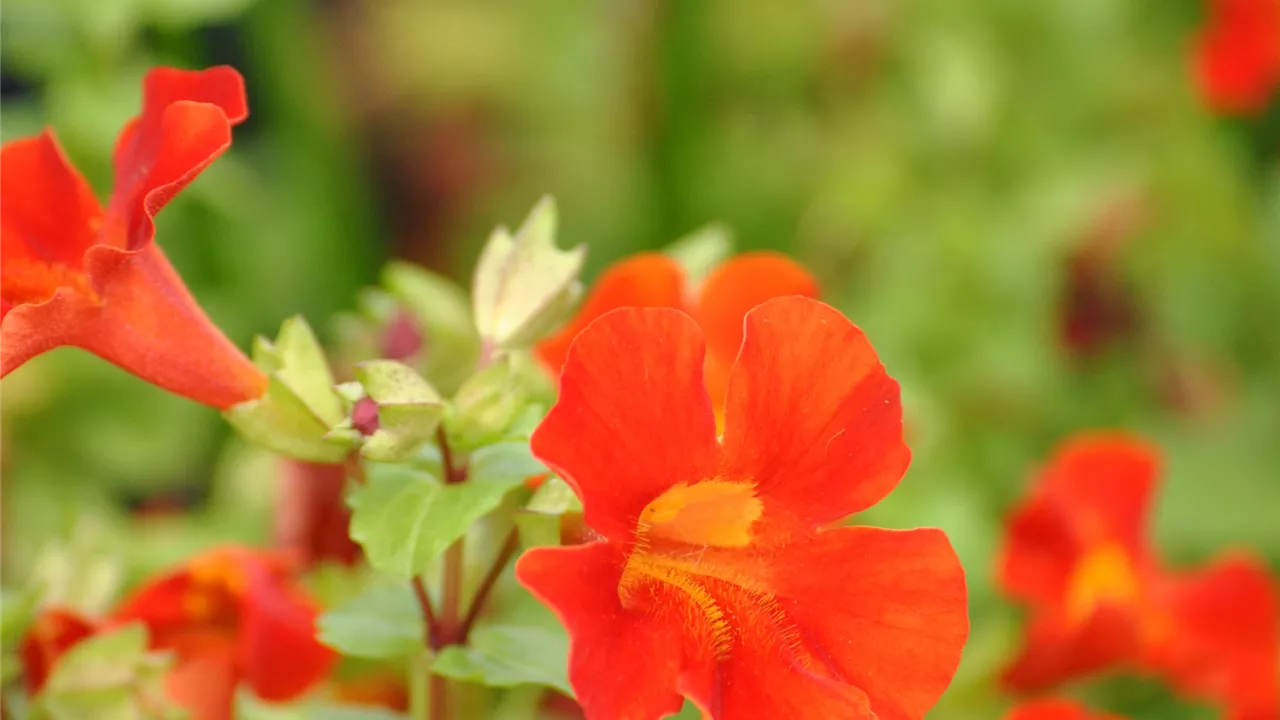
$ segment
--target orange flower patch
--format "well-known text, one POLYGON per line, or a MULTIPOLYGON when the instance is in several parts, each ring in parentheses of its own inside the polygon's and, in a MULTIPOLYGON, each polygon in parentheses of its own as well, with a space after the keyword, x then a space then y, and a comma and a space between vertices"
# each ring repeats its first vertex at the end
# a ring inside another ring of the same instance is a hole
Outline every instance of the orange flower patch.
POLYGON ((643 253, 613 265, 603 273, 575 316, 562 330, 539 345, 537 354, 547 368, 558 374, 563 366, 574 338, 593 321, 612 310, 625 307, 666 307, 684 310, 695 318, 705 334, 706 350, 704 377, 716 407, 722 408, 730 369, 742 343, 743 317, 756 305, 773 298, 794 295, 816 298, 819 292, 817 284, 808 271, 784 255, 772 252, 752 252, 738 255, 719 266, 709 275, 694 296, 687 287, 683 271, 673 259, 657 253, 643 253))
POLYGON ((647 719, 676 712, 686 696, 716 720, 770 717, 920 719, 949 685, 968 631, 964 574, 946 536, 936 529, 893 531, 867 527, 822 528, 877 503, 897 485, 910 460, 903 440, 899 391, 861 331, 833 309, 809 298, 787 297, 767 301, 746 313, 740 348, 727 376, 723 434, 718 436, 713 402, 702 374, 707 353, 698 321, 674 308, 622 309, 605 314, 577 335, 564 363, 559 400, 531 438, 533 452, 571 485, 583 501, 586 524, 599 536, 581 546, 531 549, 517 562, 517 579, 558 614, 571 635, 570 678, 587 718, 647 719))
POLYGON ((1161 675, 1187 696, 1215 700, 1231 708, 1275 707, 1278 643, 1276 593, 1261 564, 1248 558, 1226 557, 1197 572, 1172 573, 1162 568, 1147 540, 1146 519, 1157 483, 1159 459, 1155 449, 1140 440, 1120 435, 1084 435, 1068 441, 1054 454, 1028 498, 1014 510, 999 567, 999 585, 1009 595, 1031 609, 1023 650, 1004 676, 1005 685, 1016 691, 1037 692, 1081 676, 1119 668, 1161 675))
POLYGON ((51 131, 4 145, 0 153, 0 205, 0 377, 37 355, 61 345, 81 347, 154 384, 197 401, 223 409, 262 395, 267 379, 207 318, 154 241, 154 215, 231 144, 231 127, 248 116, 242 80, 233 68, 219 67, 198 73, 162 67, 151 71, 144 81, 144 112, 125 126, 115 145, 115 187, 105 212, 82 176, 69 164, 51 131))

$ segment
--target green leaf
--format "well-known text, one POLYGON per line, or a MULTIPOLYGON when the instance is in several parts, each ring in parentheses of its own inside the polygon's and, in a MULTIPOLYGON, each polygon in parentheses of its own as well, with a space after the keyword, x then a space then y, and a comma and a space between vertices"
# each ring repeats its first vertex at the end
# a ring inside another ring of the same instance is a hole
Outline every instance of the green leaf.
POLYGON ((12 652, 7 649, 0 652, 0 687, 6 687, 18 680, 22 673, 22 662, 21 658, 17 652, 12 652))
POLYGON ((325 705, 314 709, 308 716, 308 720, 407 720, 407 715, 380 708, 352 706, 325 705))
POLYGON ((564 517, 569 513, 582 513, 581 502, 566 483, 556 475, 549 475, 534 493, 523 509, 515 514, 514 519, 522 544, 526 547, 549 546, 557 546, 561 544, 564 517))
POLYGON ((255 696, 249 688, 242 686, 237 689, 234 700, 234 710, 233 717, 237 720, 306 720, 310 717, 309 709, 302 703, 272 703, 255 696))
POLYGON ((517 530, 521 544, 524 548, 561 545, 561 520, 559 515, 551 515, 524 510, 516 512, 512 518, 517 530))
POLYGON ((145 717, 156 717, 149 708, 166 707, 163 679, 171 660, 169 655, 147 652, 147 634, 144 625, 135 623, 95 635, 74 646, 55 667, 38 699, 40 710, 53 720, 140 720, 145 717))
POLYGON ((21 590, 7 589, 0 593, 0 648, 7 650, 15 648, 34 620, 39 606, 41 591, 40 585, 33 583, 21 590))
POLYGON ((499 348, 527 347, 559 323, 572 307, 581 291, 579 277, 586 254, 585 245, 564 252, 555 245, 556 210, 553 198, 545 197, 535 207, 514 237, 504 228, 498 228, 491 235, 478 261, 473 283, 473 304, 476 326, 481 336, 499 348))
POLYGON ((663 253, 675 260, 684 270, 689 287, 697 287, 714 268, 720 264, 731 254, 733 247, 733 235, 731 229, 722 223, 710 223, 675 241, 664 249, 663 253))
POLYGON ((489 686, 504 687, 525 684, 545 685, 572 695, 567 676, 568 637, 563 631, 550 627, 506 625, 476 627, 467 646, 448 646, 441 651, 432 665, 433 672, 454 679, 482 683, 489 686))
MULTIPOLYGON (((361 544, 371 565, 376 569, 408 579, 422 572, 451 544, 465 533, 474 522, 497 507, 507 492, 521 483, 523 479, 494 470, 485 478, 446 486, 433 476, 415 467, 370 463, 368 483, 352 494, 349 501, 353 511, 351 536, 361 544)), ((495 457, 490 462, 498 466, 500 458, 495 457)))
POLYGON ((522 484, 530 477, 548 472, 547 468, 532 455, 529 443, 522 441, 500 442, 481 448, 472 454, 468 468, 469 482, 495 484, 509 488, 522 484))
POLYGON ((347 656, 375 659, 387 659, 407 657, 422 650, 424 643, 424 626, 421 610, 411 589, 406 583, 374 585, 356 597, 323 614, 318 621, 318 634, 320 641, 347 656))

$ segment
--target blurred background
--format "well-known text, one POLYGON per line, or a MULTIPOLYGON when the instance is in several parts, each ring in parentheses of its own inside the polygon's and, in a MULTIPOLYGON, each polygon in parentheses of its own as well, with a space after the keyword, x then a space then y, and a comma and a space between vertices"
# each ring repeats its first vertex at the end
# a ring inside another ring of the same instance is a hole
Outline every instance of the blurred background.
MULTIPOLYGON (((974 629, 962 670, 932 718, 995 718, 1008 704, 993 680, 1016 646, 1020 615, 992 590, 993 560, 1007 511, 1053 444, 1076 429, 1125 427, 1155 439, 1168 453, 1153 529, 1170 565, 1192 564, 1230 547, 1249 547, 1280 567, 1280 109, 1220 118, 1198 92, 1193 47, 1206 10, 1201 0, 806 0, 7 0, 0 23, 4 140, 54 127, 67 152, 105 198, 115 133, 139 109, 140 79, 148 66, 233 64, 247 79, 252 117, 236 130, 234 147, 159 216, 157 238, 210 314, 241 347, 299 311, 323 334, 390 257, 410 259, 466 282, 480 244, 494 224, 515 225, 544 192, 559 199, 562 246, 589 243, 588 277, 630 252, 659 247, 713 220, 728 224, 740 249, 775 248, 792 254, 818 274, 827 298, 867 331, 892 375, 902 382, 914 463, 898 492, 864 518, 871 524, 946 528, 969 571, 974 629)), ((78 593, 104 592, 218 541, 268 542, 278 489, 276 461, 236 442, 215 412, 153 388, 82 352, 62 349, 34 360, 4 381, 2 402, 3 584, 66 575, 66 557, 103 558, 101 577, 79 570, 78 593)), ((1077 691, 1098 705, 1143 719, 1213 718, 1213 711, 1177 704, 1156 684, 1114 680, 1077 691)))

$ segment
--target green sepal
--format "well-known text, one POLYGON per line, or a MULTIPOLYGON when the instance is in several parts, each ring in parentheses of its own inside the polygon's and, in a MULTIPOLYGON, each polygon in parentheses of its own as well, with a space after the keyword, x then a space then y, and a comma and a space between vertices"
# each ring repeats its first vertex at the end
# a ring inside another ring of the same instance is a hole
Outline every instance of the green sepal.
POLYGON ((361 450, 362 455, 369 459, 382 462, 398 462, 414 456, 431 440, 446 407, 434 388, 411 368, 404 364, 388 360, 374 360, 357 365, 355 373, 368 397, 378 404, 379 428, 364 440, 361 450))
POLYGON ((423 334, 423 350, 414 365, 434 386, 446 392, 454 392, 472 372, 480 354, 481 342, 472 319, 470 301, 465 291, 447 278, 422 267, 401 261, 391 261, 384 267, 381 280, 391 298, 397 301, 417 321, 423 334))
POLYGON ((69 650, 56 665, 32 708, 32 717, 43 717, 52 720, 123 720, 180 717, 180 711, 167 706, 163 684, 165 675, 173 660, 168 653, 149 652, 147 633, 143 624, 134 623, 99 633, 82 641, 69 650))
POLYGON ((268 389, 261 398, 231 407, 223 413, 227 421, 249 440, 283 455, 313 462, 339 462, 348 454, 348 448, 330 441, 325 436, 344 419, 343 399, 333 390, 334 380, 323 350, 311 329, 302 317, 296 316, 285 320, 275 343, 259 336, 254 342, 253 360, 269 377, 268 389))
POLYGON ((472 297, 475 323, 481 337, 496 349, 507 349, 530 346, 560 323, 572 308, 581 293, 579 278, 586 254, 585 244, 566 251, 558 248, 555 241, 556 211, 554 200, 548 195, 537 204, 514 236, 504 227, 497 228, 491 235, 480 256, 474 276, 472 297))
POLYGON ((30 574, 30 584, 38 589, 40 605, 71 609, 89 616, 104 615, 114 602, 123 582, 124 569, 122 560, 110 545, 103 529, 80 523, 69 539, 50 542, 41 548, 30 574))
MULTIPOLYGON (((523 431, 515 425, 525 419, 534 400, 540 397, 544 375, 527 353, 503 353, 488 366, 468 379, 453 398, 450 412, 445 419, 445 428, 451 445, 466 451, 510 437, 513 431, 518 435, 523 431)), ((538 417, 545 413, 538 407, 538 417)))

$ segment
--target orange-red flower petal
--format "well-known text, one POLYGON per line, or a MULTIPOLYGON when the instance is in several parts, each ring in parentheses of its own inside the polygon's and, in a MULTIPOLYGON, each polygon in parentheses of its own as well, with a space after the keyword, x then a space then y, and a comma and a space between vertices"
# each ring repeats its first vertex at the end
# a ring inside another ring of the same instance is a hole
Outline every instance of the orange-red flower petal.
MULTIPOLYGON (((103 212, 88 183, 69 163, 50 130, 45 130, 40 136, 13 141, 0 148, 0 162, 5 170, 0 176, 0 193, 4 211, 0 216, 0 263, 7 277, 16 271, 37 274, 42 267, 47 274, 80 272, 83 253, 95 243, 98 228, 102 225, 103 212)), ((9 303, 38 301, 53 294, 47 286, 38 285, 33 278, 25 283, 6 279, 3 298, 9 303)))
POLYGON ((293 553, 304 567, 328 561, 349 565, 357 563, 362 557, 361 548, 349 536, 350 510, 345 501, 347 478, 346 468, 340 464, 306 462, 285 458, 280 463, 281 501, 277 503, 274 521, 275 546, 293 553))
POLYGON ((604 271, 587 295, 574 317, 561 330, 538 345, 536 354, 546 367, 554 373, 559 373, 568 355, 570 346, 578 333, 599 317, 612 310, 624 307, 667 307, 682 308, 686 305, 684 272, 673 259, 658 253, 641 253, 613 265, 604 271))
POLYGON ((670 308, 614 310, 595 321, 575 341, 564 366, 557 403, 531 437, 531 451, 565 480, 583 501, 587 525, 612 540, 625 542, 632 538, 640 512, 663 492, 680 483, 693 484, 715 475, 718 456, 714 415, 702 380, 703 344, 698 327, 688 315, 670 308))
POLYGON ((1008 537, 1000 561, 999 582, 1003 590, 1013 597, 1041 603, 1063 602, 1073 570, 1087 551, 1108 545, 1118 546, 1135 562, 1144 563, 1149 553, 1145 537, 1146 520, 1157 479, 1159 457, 1155 449, 1143 441, 1119 434, 1087 434, 1078 436, 1060 446, 1041 473, 1029 498, 1013 510, 1008 537))
POLYGON ((1148 664, 1188 696, 1212 699, 1226 707, 1230 718, 1280 718, 1280 606, 1276 586, 1264 563, 1250 556, 1238 554, 1213 562, 1204 568, 1170 577, 1164 595, 1171 616, 1167 633, 1150 651, 1148 664))
POLYGON ((767 523, 759 532, 803 533, 874 505, 896 486, 910 462, 910 453, 904 441, 898 383, 888 376, 864 334, 834 309, 808 297, 787 297, 769 300, 746 315, 743 345, 730 377, 725 413, 723 478, 752 480, 765 507, 767 523))
POLYGON ((0 377, 41 353, 64 344, 84 348, 148 381, 199 402, 223 408, 260 396, 266 386, 266 378, 207 318, 159 248, 152 243, 154 214, 230 145, 230 126, 245 116, 242 81, 232 68, 219 68, 195 73, 161 68, 146 76, 144 114, 125 129, 117 146, 116 189, 104 215, 82 179, 68 163, 50 133, 4 146, 4 180, 0 182, 0 203, 4 208, 0 294, 3 316, 0 343, 0 377))
POLYGON ((707 342, 706 382, 714 405, 723 406, 730 370, 742 344, 745 316, 753 308, 772 298, 796 295, 817 298, 819 294, 818 283, 803 266, 782 253, 758 251, 740 254, 722 263, 707 276, 699 290, 693 314, 702 328, 707 342))
POLYGON ((1033 616, 1026 631, 1022 651, 1002 674, 1001 681, 1010 690, 1024 693, 1045 691, 1072 679, 1096 673, 1122 665, 1130 665, 1140 660, 1141 648, 1134 615, 1126 610, 1109 606, 1100 608, 1079 624, 1072 624, 1051 613, 1041 613, 1033 616))
POLYGON ((599 542, 570 547, 538 548, 527 551, 517 562, 516 571, 519 581, 556 613, 570 635, 569 678, 587 718, 615 718, 619 720, 646 720, 678 712, 683 702, 676 689, 681 666, 682 641, 678 627, 664 626, 657 618, 623 608, 617 590, 627 557, 609 542, 599 542))
POLYGON ((922 719, 948 686, 958 666, 969 629, 966 586, 963 570, 949 540, 937 529, 894 531, 868 527, 846 527, 818 533, 814 539, 799 546, 780 550, 776 559, 774 585, 784 610, 799 632, 799 643, 830 668, 830 673, 865 692, 878 720, 922 719))
POLYGON ((1196 40, 1194 60, 1197 78, 1205 100, 1212 109, 1227 114, 1256 114, 1265 108, 1280 86, 1280 4, 1273 0, 1210 0, 1208 21, 1196 40))
POLYGON ((626 574, 644 561, 631 560, 605 542, 570 548, 546 548, 529 551, 516 566, 520 582, 555 610, 572 637, 570 676, 588 718, 654 718, 680 705, 674 689, 688 696, 713 718, 789 717, 802 718, 848 717, 887 720, 921 719, 951 681, 968 631, 963 571, 944 535, 932 530, 897 532, 868 528, 840 528, 761 557, 737 557, 710 549, 698 568, 654 559, 646 582, 632 585, 626 574), (655 570, 671 571, 659 580, 655 570), (611 668, 603 678, 598 668, 611 668))
POLYGON ((132 250, 152 241, 154 234, 154 215, 231 145, 231 127, 243 121, 248 115, 243 79, 232 67, 220 66, 201 71, 192 71, 162 67, 151 70, 143 80, 143 110, 141 115, 130 122, 118 137, 113 160, 115 171, 112 198, 108 206, 108 245, 132 250))
POLYGON ((165 690, 170 700, 190 714, 191 720, 233 720, 235 693, 240 680, 235 645, 228 643, 215 643, 206 644, 201 652, 181 659, 165 676, 165 690))
POLYGON ((244 681, 262 698, 278 702, 295 697, 326 677, 336 659, 331 650, 316 641, 314 623, 319 611, 290 580, 287 566, 274 556, 241 548, 229 547, 212 550, 138 590, 114 612, 113 622, 142 621, 148 628, 153 648, 175 651, 178 660, 173 685, 182 691, 175 699, 194 702, 199 709, 216 704, 210 698, 231 697, 223 691, 230 661, 235 682, 244 681))
POLYGON ((1101 713, 1093 712, 1075 702, 1061 699, 1042 699, 1024 703, 1016 707, 1006 716, 1005 720, 1126 720, 1121 716, 1108 713, 1101 713))
POLYGON ((61 656, 77 644, 97 631, 98 624, 72 611, 61 608, 47 608, 40 613, 20 641, 18 651, 23 673, 23 683, 28 694, 32 696, 41 690, 61 656))

